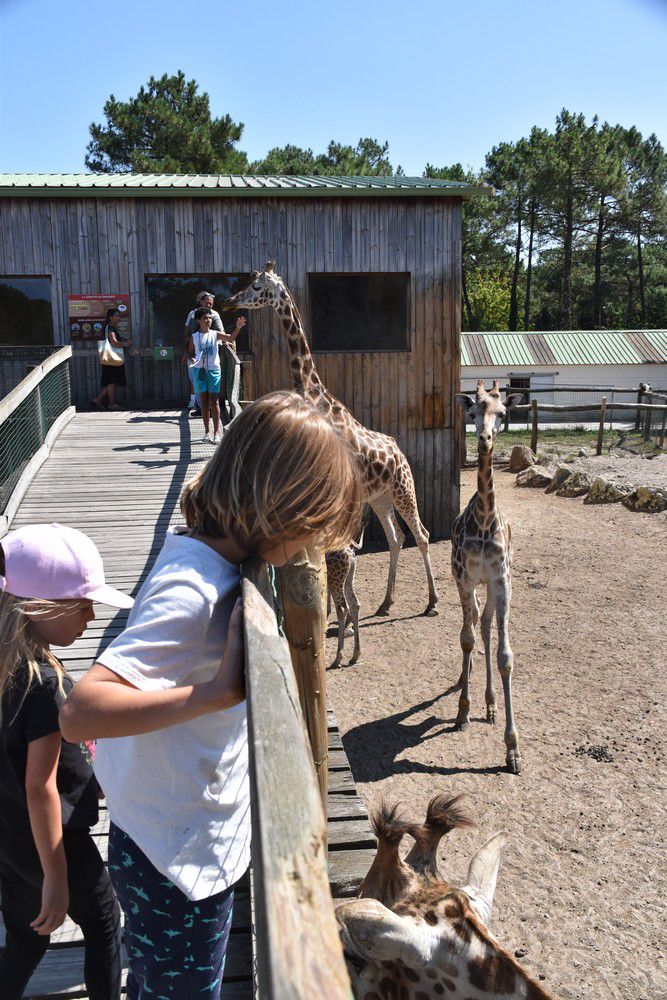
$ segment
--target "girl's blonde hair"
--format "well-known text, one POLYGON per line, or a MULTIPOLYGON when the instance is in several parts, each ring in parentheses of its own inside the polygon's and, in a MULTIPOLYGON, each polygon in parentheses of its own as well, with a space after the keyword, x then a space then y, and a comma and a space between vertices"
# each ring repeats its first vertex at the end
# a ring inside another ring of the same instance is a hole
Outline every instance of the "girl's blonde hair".
POLYGON ((356 459, 348 444, 339 436, 323 414, 312 403, 293 392, 281 391, 261 397, 242 411, 225 432, 222 443, 203 471, 186 485, 181 500, 181 510, 190 529, 206 536, 233 538, 247 555, 258 555, 264 546, 309 535, 325 551, 343 548, 358 531, 361 509, 361 479, 356 459))
MULTIPOLYGON (((28 676, 22 694, 25 695, 33 681, 42 682, 40 662, 46 662, 55 670, 61 692, 65 671, 63 666, 49 650, 44 648, 39 636, 32 627, 32 620, 47 615, 51 617, 63 610, 63 606, 72 602, 20 598, 3 591, 0 594, 0 722, 2 718, 2 696, 6 688, 12 681, 17 671, 22 665, 27 668, 28 676)), ((0 547, 0 565, 4 562, 0 547)))

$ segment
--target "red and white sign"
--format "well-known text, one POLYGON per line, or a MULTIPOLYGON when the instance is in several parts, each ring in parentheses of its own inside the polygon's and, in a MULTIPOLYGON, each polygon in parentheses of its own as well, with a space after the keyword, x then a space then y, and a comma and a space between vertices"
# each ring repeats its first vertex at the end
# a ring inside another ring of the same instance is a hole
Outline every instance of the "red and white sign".
POLYGON ((109 309, 117 309, 120 314, 118 329, 123 334, 130 334, 130 299, 129 294, 95 294, 91 295, 67 295, 70 340, 98 340, 102 338, 106 319, 106 314, 109 309))

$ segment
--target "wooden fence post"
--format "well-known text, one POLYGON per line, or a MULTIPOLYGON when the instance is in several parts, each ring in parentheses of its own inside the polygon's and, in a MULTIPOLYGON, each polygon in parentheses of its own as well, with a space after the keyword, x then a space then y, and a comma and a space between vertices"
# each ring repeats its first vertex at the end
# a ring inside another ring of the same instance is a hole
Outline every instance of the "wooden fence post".
POLYGON ((667 410, 663 412, 661 429, 660 438, 660 447, 664 449, 667 421, 667 410))
POLYGON ((298 687, 302 711, 311 746, 323 804, 326 808, 328 751, 327 724, 325 645, 326 617, 326 565, 323 553, 318 550, 309 548, 298 553, 276 572, 277 591, 284 617, 284 626, 298 687))
POLYGON ((538 431, 538 418, 537 401, 534 397, 531 401, 531 419, 532 423, 531 432, 531 449, 534 454, 537 454, 538 431))
POLYGON ((596 453, 599 457, 602 453, 602 449, 604 428, 604 424, 606 409, 606 396, 603 396, 601 400, 601 412, 598 432, 596 453))

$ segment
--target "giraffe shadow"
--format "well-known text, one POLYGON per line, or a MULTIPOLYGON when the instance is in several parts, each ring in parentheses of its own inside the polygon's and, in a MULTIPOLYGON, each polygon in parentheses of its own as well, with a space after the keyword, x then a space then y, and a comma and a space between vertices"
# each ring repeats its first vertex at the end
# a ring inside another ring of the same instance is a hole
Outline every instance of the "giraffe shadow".
MULTIPOLYGON (((455 734, 455 718, 445 719, 432 714, 418 722, 408 723, 408 718, 433 706, 446 695, 440 694, 433 698, 417 704, 401 712, 357 726, 343 736, 343 745, 348 757, 355 781, 372 783, 393 775, 415 773, 449 776, 466 773, 475 774, 500 774, 506 769, 501 765, 483 767, 461 766, 450 767, 427 764, 420 761, 398 758, 411 749, 416 748, 434 738, 455 734)), ((483 722, 482 718, 474 718, 472 722, 483 722)))

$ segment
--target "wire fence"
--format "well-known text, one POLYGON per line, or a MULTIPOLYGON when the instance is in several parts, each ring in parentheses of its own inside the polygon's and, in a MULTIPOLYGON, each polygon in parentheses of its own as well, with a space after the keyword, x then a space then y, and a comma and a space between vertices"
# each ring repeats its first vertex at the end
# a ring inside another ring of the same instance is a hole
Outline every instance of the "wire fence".
POLYGON ((44 443, 48 432, 58 418, 71 404, 71 394, 69 358, 66 357, 38 380, 21 402, 8 413, 0 423, 0 513, 4 513, 14 490, 25 468, 44 443))

